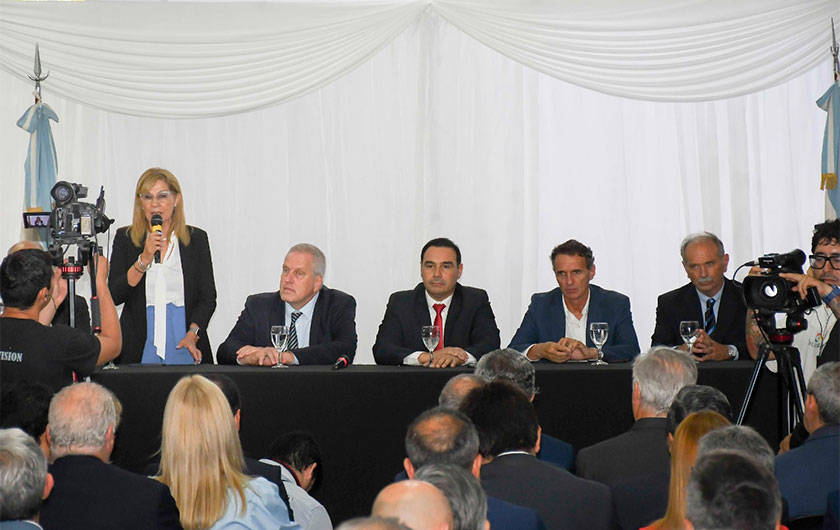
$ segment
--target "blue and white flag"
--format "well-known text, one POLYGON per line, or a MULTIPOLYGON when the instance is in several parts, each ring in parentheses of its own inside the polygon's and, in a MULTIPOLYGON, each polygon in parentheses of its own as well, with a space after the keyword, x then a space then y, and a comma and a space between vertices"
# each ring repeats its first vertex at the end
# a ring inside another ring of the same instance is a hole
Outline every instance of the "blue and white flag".
POLYGON ((822 97, 817 100, 817 105, 827 112, 827 117, 822 149, 821 170, 822 175, 821 182, 821 189, 826 191, 826 219, 832 219, 840 217, 840 186, 838 186, 838 165, 840 165, 840 82, 835 81, 822 97))
POLYGON ((17 122, 18 126, 30 133, 29 147, 25 164, 25 208, 31 209, 40 207, 44 211, 51 211, 50 191, 56 182, 57 164, 56 150, 49 120, 59 121, 54 111, 45 103, 39 101, 28 109, 17 122))

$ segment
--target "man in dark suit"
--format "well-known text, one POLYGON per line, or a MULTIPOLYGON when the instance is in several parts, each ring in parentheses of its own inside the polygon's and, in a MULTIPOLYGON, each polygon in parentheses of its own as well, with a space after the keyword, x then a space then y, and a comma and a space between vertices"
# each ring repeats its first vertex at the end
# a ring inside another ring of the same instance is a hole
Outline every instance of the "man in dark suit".
POLYGON ((486 291, 475 288, 461 286, 458 282, 463 270, 460 249, 448 238, 436 238, 425 244, 421 252, 421 276, 423 281, 412 290, 397 292, 391 295, 373 347, 376 364, 428 366, 437 368, 473 363, 485 353, 499 347, 500 342, 499 333, 486 291), (422 326, 438 326, 440 333, 439 343, 432 353, 428 352, 422 341, 421 330, 422 326))
POLYGON ((33 438, 19 428, 0 429, 0 479, 0 497, 3 501, 0 505, 0 526, 5 530, 37 530, 41 528, 38 524, 40 507, 43 499, 47 498, 53 486, 53 478, 48 472, 46 457, 33 438))
MULTIPOLYGON (((480 480, 482 458, 479 452, 479 436, 477 430, 468 417, 459 412, 442 408, 434 408, 423 413, 414 420, 407 430, 405 444, 407 457, 403 463, 406 474, 403 478, 414 479, 417 471, 429 464, 445 464, 461 467, 480 480)), ((545 528, 536 511, 487 495, 487 518, 491 528, 517 528, 521 530, 545 528)))
POLYGON ((556 530, 603 530, 611 527, 610 492, 606 486, 576 477, 566 470, 537 460, 535 456, 540 444, 540 432, 536 414, 527 396, 509 382, 495 381, 471 392, 464 403, 463 410, 477 428, 479 435, 480 452, 484 462, 480 471, 480 478, 487 494, 537 511, 547 527, 556 530))
POLYGON ((606 322, 609 326, 608 340, 603 347, 604 359, 619 361, 632 360, 640 351, 635 330, 633 325, 629 298, 622 294, 589 284, 595 275, 594 255, 590 248, 575 240, 569 240, 554 248, 550 257, 559 287, 547 293, 538 293, 532 296, 530 305, 509 347, 524 353, 532 360, 544 359, 558 363, 570 360, 597 359, 597 350, 589 335, 589 324, 596 322, 606 322))
POLYGON ((667 413, 678 391, 686 385, 697 383, 697 365, 685 352, 665 347, 657 347, 636 358, 633 367, 632 409, 635 423, 629 431, 579 451, 576 463, 578 476, 607 484, 632 477, 660 472, 668 472, 670 464, 670 457, 667 444, 667 413))
POLYGON ((734 360, 747 355, 745 332, 746 309, 740 287, 724 276, 728 266, 729 256, 725 253, 723 243, 713 233, 705 232, 685 237, 680 248, 683 266, 690 280, 689 284, 659 296, 657 305, 655 329, 651 339, 653 345, 663 345, 687 349, 680 334, 680 321, 697 320, 701 328, 691 351, 698 361, 734 360))
POLYGON ((343 355, 349 364, 355 356, 357 340, 355 321, 356 302, 353 297, 341 291, 328 288, 322 284, 326 266, 325 256, 315 245, 297 244, 289 250, 284 261, 279 292, 262 293, 249 296, 235 326, 217 351, 217 363, 265 366, 301 364, 333 364, 343 355), (280 353, 272 346, 270 328, 274 325, 285 325, 289 328, 286 350, 280 353))
POLYGON ((150 478, 128 472, 108 463, 113 448, 117 421, 116 400, 109 390, 94 383, 82 383, 65 387, 54 398, 50 406, 48 432, 53 462, 49 469, 56 482, 51 494, 41 509, 41 524, 46 530, 103 529, 181 529, 179 512, 167 486, 150 478))

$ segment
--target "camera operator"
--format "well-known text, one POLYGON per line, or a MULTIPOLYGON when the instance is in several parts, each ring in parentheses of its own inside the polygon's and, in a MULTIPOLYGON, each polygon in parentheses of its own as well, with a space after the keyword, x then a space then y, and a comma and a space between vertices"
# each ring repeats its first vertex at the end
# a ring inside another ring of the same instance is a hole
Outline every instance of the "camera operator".
MULTIPOLYGON (((824 304, 807 312, 806 317, 808 324, 807 329, 794 335, 792 346, 797 348, 800 353, 802 369, 806 385, 817 367, 827 362, 840 360, 840 326, 835 325, 840 314, 840 220, 835 219, 815 225, 811 246, 810 267, 807 274, 781 273, 780 276, 797 284, 793 289, 804 299, 809 288, 815 287, 824 304)), ((759 346, 768 342, 755 319, 754 311, 748 309, 746 327, 747 343, 749 354, 753 359, 757 359, 759 346)), ((768 368, 775 372, 775 362, 768 362, 768 368)), ((761 273, 755 268, 749 273, 752 275, 761 273)))
POLYGON ((24 249, 7 256, 0 266, 0 292, 5 304, 5 310, 0 320, 0 386, 23 378, 42 382, 57 390, 73 382, 74 374, 80 378, 90 375, 94 368, 115 358, 120 352, 122 341, 116 310, 107 285, 108 261, 103 256, 91 257, 97 260, 96 282, 100 304, 102 332, 98 335, 92 335, 83 331, 65 326, 48 327, 39 322, 43 308, 53 304, 53 294, 59 291, 60 276, 54 272, 50 255, 44 250, 24 249))
MULTIPOLYGON (((52 303, 45 306, 42 310, 38 319, 43 325, 58 324, 69 325, 70 319, 70 311, 68 295, 68 280, 61 278, 58 268, 55 273, 60 275, 56 281, 56 287, 51 293, 52 303)), ((74 302, 75 327, 90 334, 90 317, 87 302, 83 296, 75 295, 74 302)), ((33 241, 24 240, 17 243, 9 249, 8 255, 24 249, 44 250, 41 245, 33 241)))

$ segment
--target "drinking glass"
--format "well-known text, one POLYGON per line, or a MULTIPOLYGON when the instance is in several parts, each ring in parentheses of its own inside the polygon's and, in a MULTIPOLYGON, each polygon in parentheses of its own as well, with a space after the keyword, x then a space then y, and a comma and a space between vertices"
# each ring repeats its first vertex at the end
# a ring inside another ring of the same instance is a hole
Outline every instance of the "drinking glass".
POLYGON ((698 321, 680 321, 680 334, 685 343, 688 347, 689 353, 691 356, 693 345, 697 340, 700 327, 698 321))
POLYGON ((609 334, 609 327, 607 322, 592 322, 589 329, 590 338, 595 345, 598 351, 598 356, 597 360, 590 364, 595 365, 608 365, 603 359, 603 353, 602 349, 608 338, 609 334))
POLYGON ((422 326, 421 331, 421 336, 424 344, 428 352, 432 355, 440 340, 440 328, 437 326, 422 326))
MULTIPOLYGON (((288 339, 288 327, 284 325, 273 325, 270 330, 272 343, 279 354, 286 350, 288 339)), ((287 366, 282 363, 278 355, 278 363, 272 367, 274 368, 286 368, 287 366)))

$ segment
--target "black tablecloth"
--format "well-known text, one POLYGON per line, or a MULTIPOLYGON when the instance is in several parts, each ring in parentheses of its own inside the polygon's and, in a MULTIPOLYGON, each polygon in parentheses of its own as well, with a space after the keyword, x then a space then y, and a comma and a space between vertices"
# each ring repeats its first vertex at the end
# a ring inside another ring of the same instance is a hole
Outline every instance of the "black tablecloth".
MULTIPOLYGON (((405 428, 418 413, 437 404, 438 393, 449 377, 469 371, 461 368, 435 370, 411 367, 355 366, 335 372, 326 367, 294 367, 283 369, 206 365, 181 367, 121 367, 116 370, 98 370, 91 378, 111 389, 123 403, 124 409, 113 457, 114 464, 141 473, 159 449, 163 409, 170 390, 184 374, 219 372, 229 375, 238 384, 242 397, 241 441, 246 455, 261 458, 274 438, 285 431, 297 429, 312 431, 323 452, 324 482, 314 495, 325 505, 336 524, 351 517, 368 513, 375 495, 403 468, 405 428)), ((633 424, 631 404, 631 365, 627 363, 600 367, 581 364, 538 364, 536 381, 540 391, 534 403, 544 432, 573 444, 577 450, 625 431, 633 424)), ((758 429, 775 449, 779 439, 778 389, 776 376, 764 370, 745 423, 758 429)), ((700 364, 699 383, 714 386, 723 391, 731 401, 734 416, 740 407, 754 366, 750 361, 700 364)))

